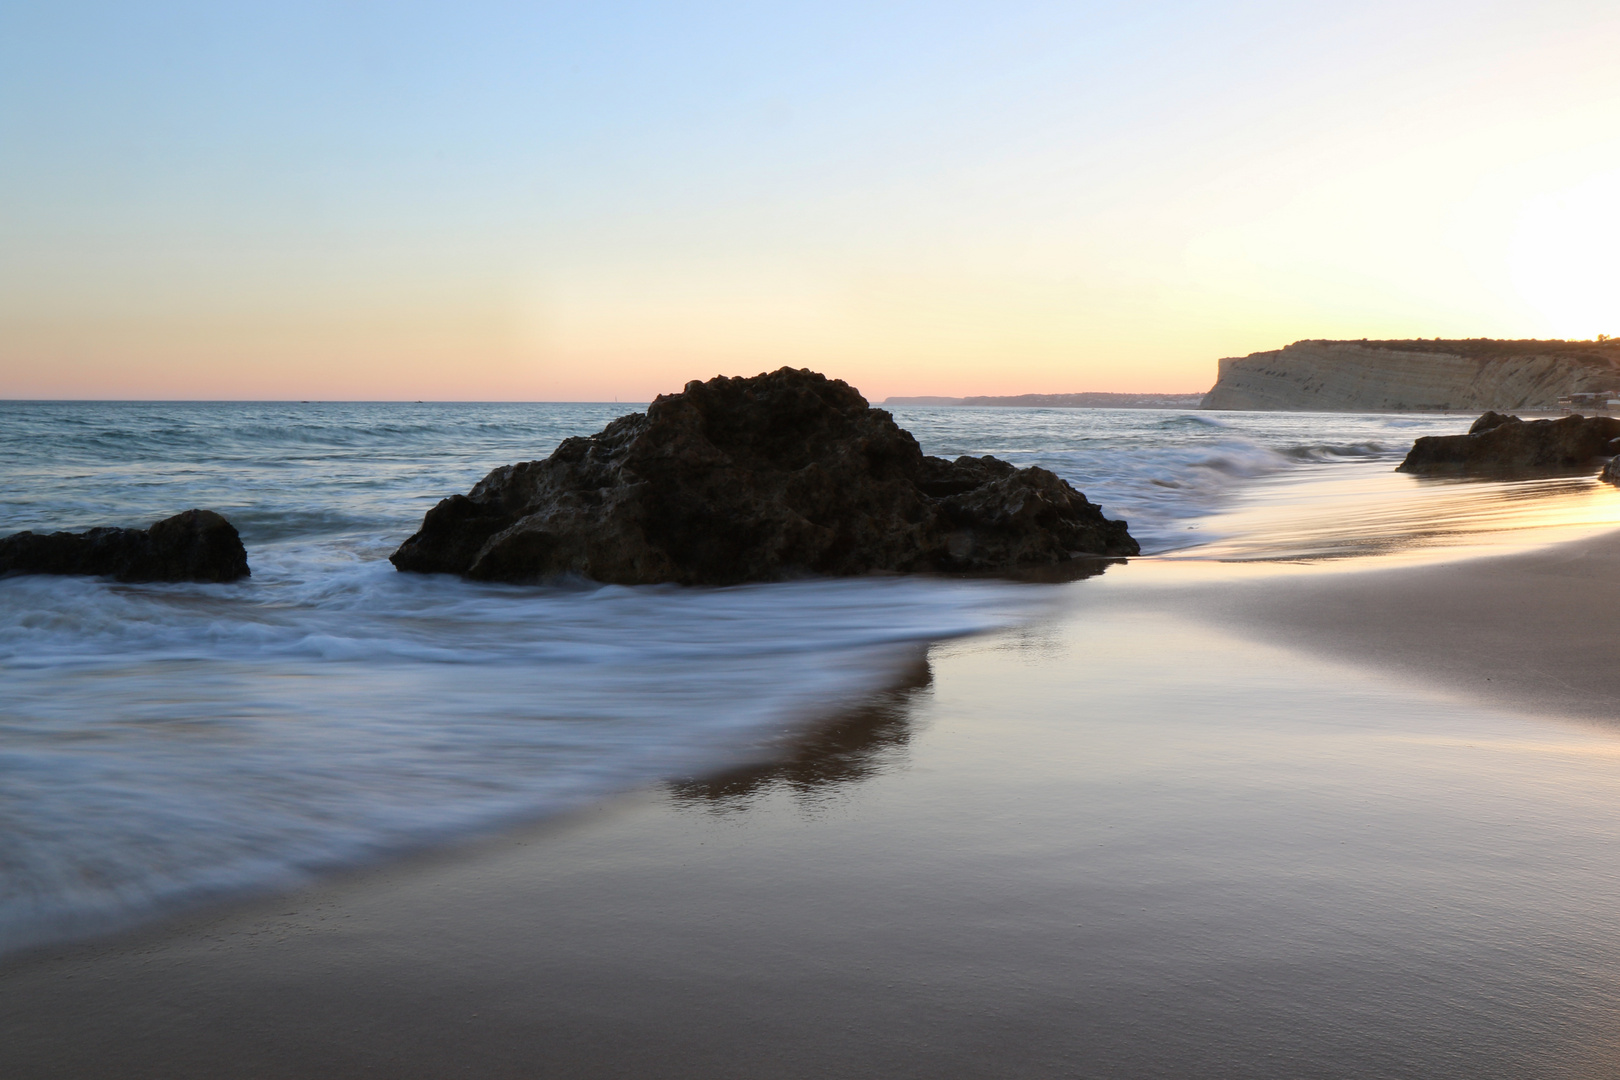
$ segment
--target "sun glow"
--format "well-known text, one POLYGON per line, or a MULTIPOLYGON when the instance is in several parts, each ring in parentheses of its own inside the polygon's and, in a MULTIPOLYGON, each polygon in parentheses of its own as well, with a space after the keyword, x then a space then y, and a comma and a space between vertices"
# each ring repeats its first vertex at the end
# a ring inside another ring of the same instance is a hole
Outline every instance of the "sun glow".
POLYGON ((1620 88, 1620 6, 1588 0, 1539 5, 1369 2, 1347 6, 1244 4, 1101 5, 1007 4, 903 12, 881 5, 648 6, 630 18, 589 7, 560 22, 546 5, 503 5, 479 18, 412 8, 383 40, 365 6, 213 5, 165 23, 116 4, 88 23, 61 5, 32 5, 0 38, 0 397, 644 399, 695 378, 807 365, 848 380, 870 396, 1204 390, 1217 360, 1309 338, 1538 337, 1620 334, 1620 88))
POLYGON ((1524 205, 1513 240, 1511 268, 1513 282, 1523 299, 1546 318, 1557 335, 1572 338, 1589 338, 1601 333, 1620 333, 1620 180, 1620 169, 1589 178, 1580 184, 1533 198, 1524 205))

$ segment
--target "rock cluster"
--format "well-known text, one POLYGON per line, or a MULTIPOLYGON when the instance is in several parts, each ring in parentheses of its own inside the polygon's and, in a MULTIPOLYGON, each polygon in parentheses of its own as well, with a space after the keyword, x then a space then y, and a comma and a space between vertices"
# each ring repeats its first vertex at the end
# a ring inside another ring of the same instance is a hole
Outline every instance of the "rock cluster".
POLYGON ((193 509, 154 524, 149 529, 97 528, 81 533, 38 534, 25 531, 0 539, 0 574, 50 574, 105 575, 124 582, 176 581, 229 582, 250 575, 246 552, 235 528, 225 518, 212 511, 193 509))
POLYGON ((1598 459, 1620 452, 1620 418, 1568 416, 1553 420, 1524 421, 1515 416, 1486 411, 1472 426, 1466 435, 1419 437, 1398 471, 1427 474, 1502 475, 1569 470, 1592 466, 1598 459))
POLYGON ((923 455, 915 439, 847 384, 807 370, 784 369, 750 378, 716 378, 656 399, 645 413, 621 417, 594 436, 565 439, 548 459, 498 467, 470 491, 441 501, 390 559, 402 571, 455 573, 479 580, 529 582, 572 574, 608 583, 730 584, 810 575, 853 575, 874 572, 998 572, 1063 563, 1083 556, 1131 556, 1140 550, 1122 521, 1110 521, 1069 484, 1045 469, 1017 467, 991 457, 945 460, 923 455))

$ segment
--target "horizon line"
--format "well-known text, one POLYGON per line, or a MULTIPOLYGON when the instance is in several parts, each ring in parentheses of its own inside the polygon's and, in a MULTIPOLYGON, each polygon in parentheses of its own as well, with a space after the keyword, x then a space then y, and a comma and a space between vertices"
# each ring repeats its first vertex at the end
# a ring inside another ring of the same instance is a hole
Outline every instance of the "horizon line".
MULTIPOLYGON (((450 404, 487 405, 510 404, 646 405, 655 400, 541 399, 407 399, 329 398, 300 399, 286 398, 101 398, 94 397, 54 398, 26 398, 0 396, 0 404, 400 404, 450 404)), ((1034 391, 1015 394, 979 394, 957 395, 921 394, 889 394, 881 401, 867 399, 871 405, 898 398, 931 398, 942 401, 963 401, 977 399, 1005 399, 1031 397, 1066 397, 1086 395, 1104 395, 1120 397, 1188 397, 1208 394, 1208 389, 1189 391, 1074 391, 1050 392, 1034 391)))

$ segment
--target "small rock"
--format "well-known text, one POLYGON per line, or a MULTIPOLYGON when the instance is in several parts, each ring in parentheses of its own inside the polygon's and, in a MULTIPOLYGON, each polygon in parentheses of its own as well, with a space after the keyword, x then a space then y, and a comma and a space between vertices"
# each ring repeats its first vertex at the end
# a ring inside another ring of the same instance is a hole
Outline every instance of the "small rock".
POLYGON ((1487 411, 1473 424, 1468 434, 1418 438, 1398 471, 1426 474, 1491 475, 1535 474, 1592 467, 1597 460, 1616 452, 1609 444, 1620 436, 1620 418, 1568 416, 1553 420, 1524 421, 1517 417, 1487 411))
POLYGON ((193 509, 154 524, 149 529, 97 528, 81 533, 38 534, 26 531, 0 539, 0 574, 30 574, 107 575, 123 582, 181 581, 227 582, 251 575, 246 554, 236 529, 222 516, 209 510, 193 509))
POLYGON ((1470 427, 1467 434, 1475 435, 1506 424, 1519 424, 1524 422, 1518 417, 1493 411, 1485 411, 1470 427))

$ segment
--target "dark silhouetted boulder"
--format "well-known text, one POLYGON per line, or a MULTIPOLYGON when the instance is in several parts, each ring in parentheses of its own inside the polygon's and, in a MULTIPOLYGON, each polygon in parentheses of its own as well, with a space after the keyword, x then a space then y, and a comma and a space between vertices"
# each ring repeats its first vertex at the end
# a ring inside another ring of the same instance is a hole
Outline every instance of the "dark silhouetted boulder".
POLYGON ((51 574, 106 575, 124 582, 176 581, 229 582, 250 575, 245 550, 234 526, 213 511, 194 509, 158 522, 148 529, 96 528, 83 533, 38 534, 26 531, 0 539, 0 574, 51 574))
POLYGON ((1474 435, 1508 424, 1519 424, 1524 423, 1519 417, 1488 410, 1479 417, 1470 427, 1467 434, 1474 435))
POLYGON ((498 467, 470 491, 441 501, 390 559, 402 571, 454 573, 481 580, 527 582, 572 574, 608 583, 730 584, 811 575, 852 575, 873 572, 1000 572, 1058 564, 1085 556, 1130 556, 1140 550, 1122 521, 1111 521, 1060 477, 1040 468, 1019 468, 991 457, 946 460, 924 456, 914 438, 847 384, 812 372, 785 368, 766 375, 689 382, 682 393, 657 397, 645 413, 620 417, 595 436, 565 439, 548 459, 498 467))
POLYGON ((1497 413, 1485 413, 1464 435, 1419 437, 1398 470, 1410 473, 1497 476, 1558 472, 1594 467, 1597 461, 1617 452, 1610 444, 1620 436, 1620 418, 1568 416, 1553 420, 1525 420, 1497 413))

